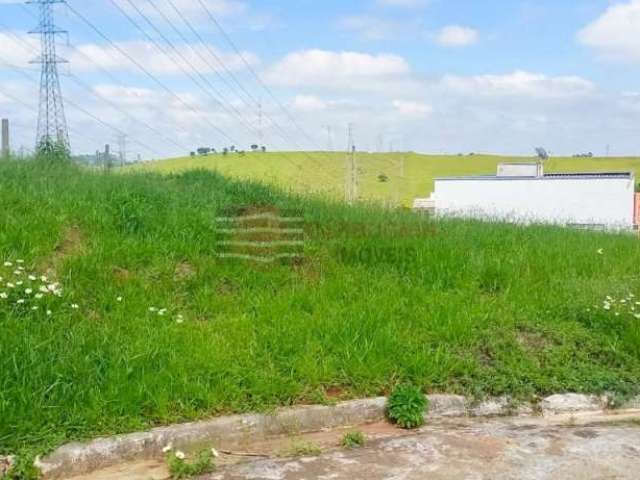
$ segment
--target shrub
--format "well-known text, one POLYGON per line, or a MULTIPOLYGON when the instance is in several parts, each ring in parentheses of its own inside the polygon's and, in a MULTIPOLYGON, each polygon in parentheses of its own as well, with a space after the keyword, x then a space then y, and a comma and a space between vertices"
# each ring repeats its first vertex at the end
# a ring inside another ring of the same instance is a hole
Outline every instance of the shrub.
POLYGON ((181 452, 169 453, 166 458, 168 467, 171 475, 171 478, 175 480, 185 479, 209 473, 215 469, 214 460, 214 453, 210 450, 204 450, 197 454, 192 462, 188 462, 181 452))
POLYGON ((394 389, 389 398, 388 415, 391 421, 403 428, 410 429, 419 427, 424 424, 424 414, 428 406, 428 400, 420 389, 411 385, 400 385, 394 389))
POLYGON ((364 446, 366 440, 365 436, 362 432, 358 431, 352 431, 354 432, 349 432, 344 435, 342 439, 341 445, 346 448, 356 448, 364 446))

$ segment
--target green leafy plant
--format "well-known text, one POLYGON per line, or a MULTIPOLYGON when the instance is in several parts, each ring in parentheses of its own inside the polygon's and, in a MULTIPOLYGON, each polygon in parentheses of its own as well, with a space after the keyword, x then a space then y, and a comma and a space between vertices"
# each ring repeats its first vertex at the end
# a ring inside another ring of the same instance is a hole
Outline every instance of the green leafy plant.
POLYGON ((0 480, 39 480, 41 477, 41 472, 34 464, 34 456, 31 454, 19 455, 15 460, 15 463, 4 475, 0 474, 0 480))
POLYGON ((428 400, 420 389, 412 385, 405 384, 396 387, 389 398, 388 415, 391 420, 402 428, 410 429, 419 427, 424 424, 424 414, 428 407, 428 400))
POLYGON ((353 431, 345 434, 342 439, 341 445, 346 448, 356 448, 364 446, 366 442, 366 437, 362 432, 358 431, 353 431))
POLYGON ((210 450, 203 450, 194 457, 192 462, 187 461, 186 456, 181 452, 169 453, 166 458, 167 463, 172 479, 177 480, 190 478, 207 473, 211 472, 215 469, 214 458, 214 453, 210 450))

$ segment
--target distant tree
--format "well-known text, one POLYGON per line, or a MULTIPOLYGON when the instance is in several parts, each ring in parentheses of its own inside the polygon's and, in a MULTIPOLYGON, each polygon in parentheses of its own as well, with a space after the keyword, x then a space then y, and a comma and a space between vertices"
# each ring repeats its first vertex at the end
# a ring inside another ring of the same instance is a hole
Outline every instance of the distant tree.
POLYGON ((229 150, 226 146, 223 150, 223 155, 227 155, 229 152, 229 150))
POLYGON ((233 145, 228 149, 232 152, 235 152, 236 151, 236 147, 237 146, 233 145))
POLYGON ((261 149, 261 150, 264 154, 267 150, 266 146, 262 146, 261 149))
POLYGON ((213 154, 217 154, 217 150, 213 147, 212 146, 210 152, 213 154))
POLYGON ((243 150, 236 152, 241 156, 245 156, 245 153, 247 153, 243 150))
POLYGON ((259 149, 259 146, 255 144, 254 144, 250 146, 251 150, 255 152, 256 151, 259 149))
POLYGON ((212 150, 208 147, 201 147, 197 149, 198 154, 203 156, 207 156, 210 152, 212 150))
POLYGON ((196 155, 196 153, 192 151, 191 150, 190 155, 191 157, 195 157, 196 155))

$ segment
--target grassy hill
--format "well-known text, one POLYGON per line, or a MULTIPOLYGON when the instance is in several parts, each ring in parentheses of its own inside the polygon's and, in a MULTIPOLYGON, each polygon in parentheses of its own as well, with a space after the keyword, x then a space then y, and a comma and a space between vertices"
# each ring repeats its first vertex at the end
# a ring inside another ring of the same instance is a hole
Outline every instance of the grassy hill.
MULTIPOLYGON (((166 173, 175 173, 197 168, 210 169, 235 178, 263 181, 300 193, 325 193, 337 198, 343 198, 346 173, 346 154, 320 152, 304 153, 287 152, 283 153, 248 153, 243 156, 236 154, 162 160, 131 168, 138 170, 166 173)), ((506 157, 482 155, 468 156, 442 156, 395 153, 373 154, 357 153, 361 198, 395 205, 410 206, 415 197, 428 197, 433 190, 433 179, 440 176, 495 174, 498 163, 513 161, 533 161, 533 158, 506 157), (386 176, 388 181, 380 182, 380 175, 386 176)), ((547 163, 546 170, 552 172, 610 171, 634 171, 640 179, 640 158, 554 158, 547 163)))
POLYGON ((540 226, 522 227, 461 221, 434 221, 408 213, 363 206, 352 207, 289 194, 258 184, 236 181, 203 170, 171 175, 145 173, 103 174, 65 165, 0 161, 0 386, 0 453, 37 453, 67 441, 228 413, 270 409, 275 406, 385 394, 400 381, 414 382, 429 392, 465 393, 477 396, 509 394, 519 399, 563 391, 637 393, 640 388, 640 321, 635 299, 640 297, 640 241, 632 236, 573 231, 540 226), (302 264, 265 266, 217 258, 215 217, 240 204, 295 210, 305 218, 306 258, 302 264))

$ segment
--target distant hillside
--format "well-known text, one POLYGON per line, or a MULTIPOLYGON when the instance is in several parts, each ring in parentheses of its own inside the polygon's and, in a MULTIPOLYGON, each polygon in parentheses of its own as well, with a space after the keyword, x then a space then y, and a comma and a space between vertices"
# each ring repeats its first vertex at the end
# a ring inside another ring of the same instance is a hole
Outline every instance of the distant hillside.
MULTIPOLYGON (((256 180, 278 185, 297 192, 323 192, 339 198, 343 198, 347 168, 346 153, 322 152, 303 153, 297 152, 273 152, 220 155, 168 159, 128 168, 139 170, 173 173, 200 168, 216 170, 225 175, 237 178, 256 180)), ((362 199, 379 201, 393 205, 402 204, 409 207, 415 197, 428 197, 433 189, 433 179, 439 176, 493 174, 498 163, 513 161, 533 161, 533 158, 484 155, 464 156, 444 156, 409 153, 386 153, 378 154, 358 153, 356 157, 359 171, 359 192, 362 199)), ((546 168, 548 172, 607 171, 635 171, 640 178, 640 158, 554 158, 548 162, 546 168)))

